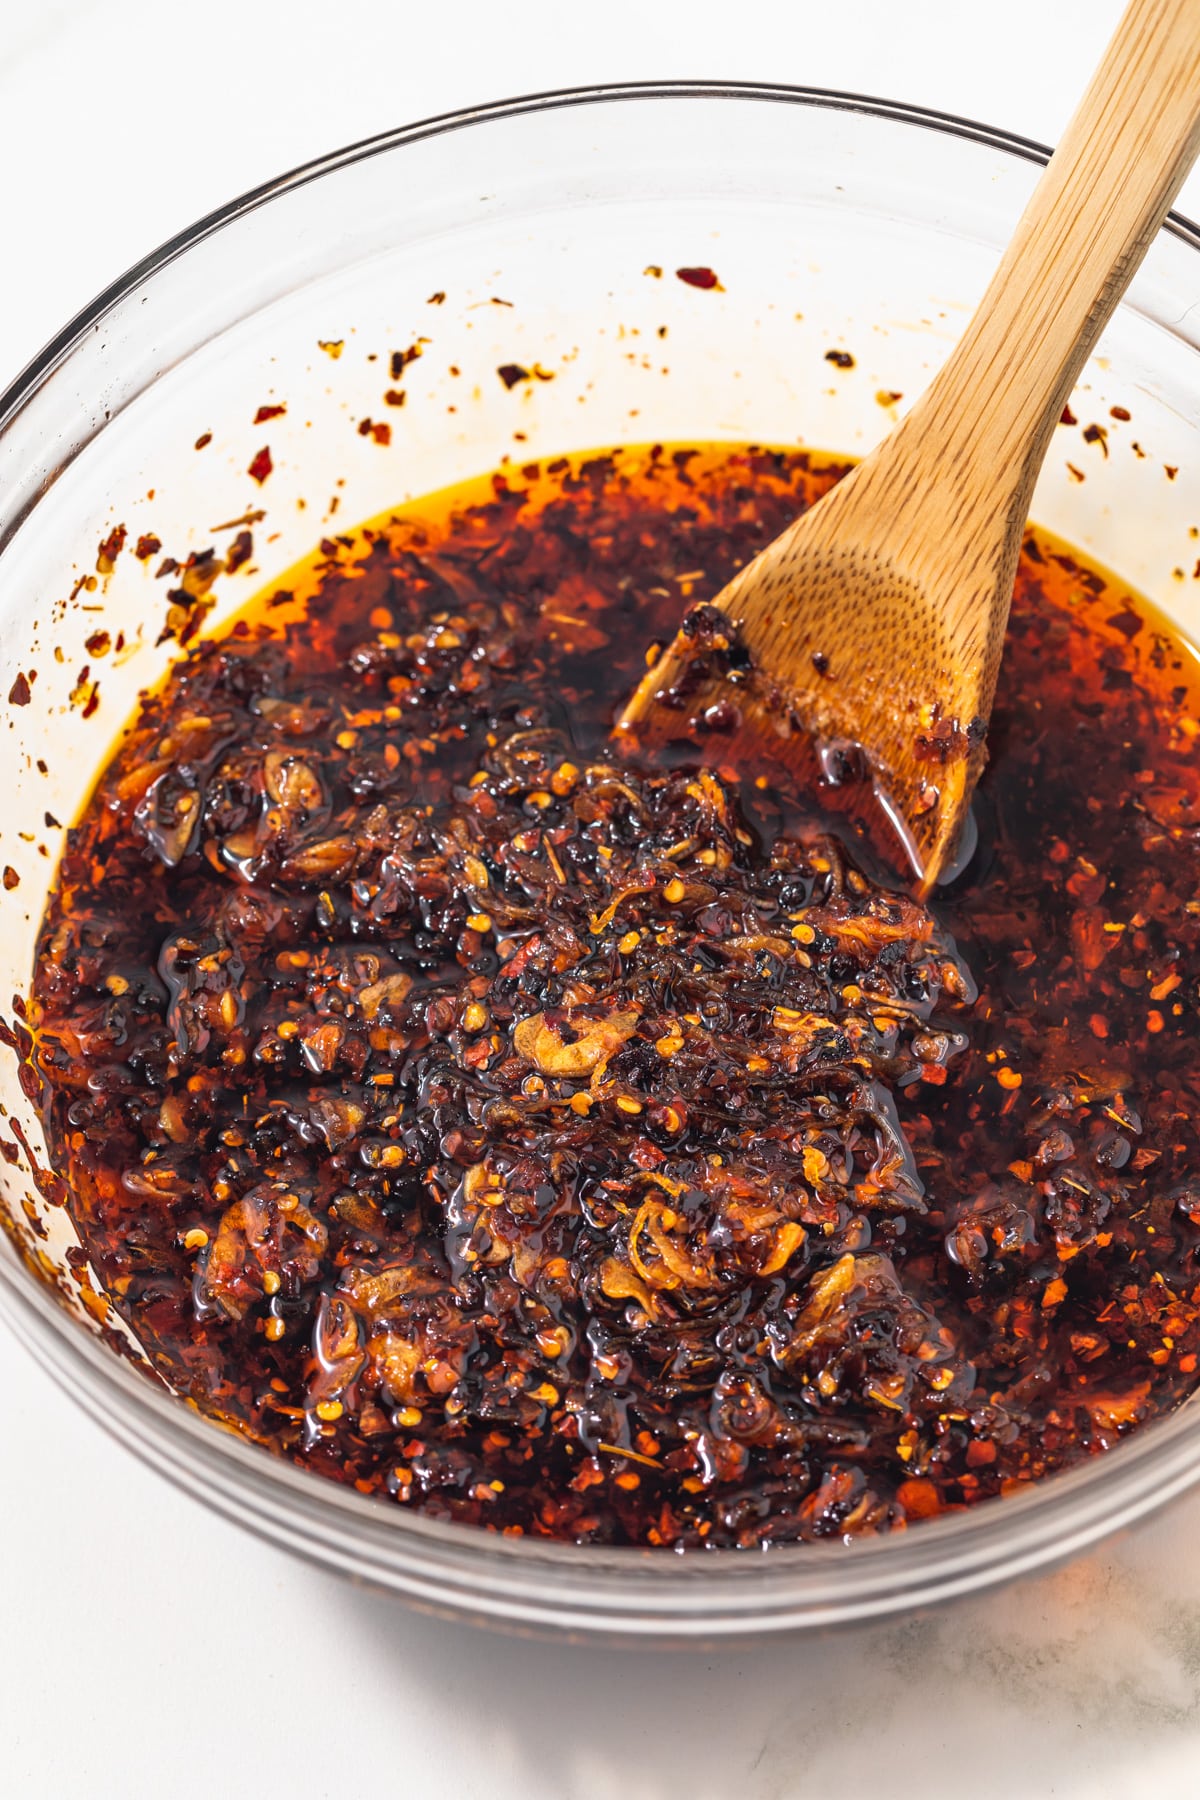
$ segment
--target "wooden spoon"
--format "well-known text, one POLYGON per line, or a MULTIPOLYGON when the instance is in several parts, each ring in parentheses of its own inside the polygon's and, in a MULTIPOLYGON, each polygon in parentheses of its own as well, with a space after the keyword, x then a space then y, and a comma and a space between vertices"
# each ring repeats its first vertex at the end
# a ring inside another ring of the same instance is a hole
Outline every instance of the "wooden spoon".
POLYGON ((953 859, 980 771, 1022 535, 1035 479, 1074 382, 1200 150, 1200 0, 1132 0, 962 339, 931 385, 888 439, 732 579, 714 603, 724 618, 693 614, 644 678, 616 727, 643 742, 681 735, 682 723, 705 716, 762 747, 764 732, 783 758, 810 739, 860 745, 923 891, 932 886, 953 859))

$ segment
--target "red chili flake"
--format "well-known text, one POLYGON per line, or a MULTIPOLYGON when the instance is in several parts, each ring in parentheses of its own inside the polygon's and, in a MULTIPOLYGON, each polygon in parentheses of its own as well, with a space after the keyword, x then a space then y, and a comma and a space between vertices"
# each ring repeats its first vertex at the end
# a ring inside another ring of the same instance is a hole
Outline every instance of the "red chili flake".
POLYGON ((679 267, 675 272, 678 279, 690 286, 703 290, 713 290, 724 291, 716 273, 709 267, 698 266, 694 267, 679 267))
POLYGON ((257 425, 286 413, 286 404, 265 404, 258 407, 253 423, 257 425))
POLYGON ((520 365, 513 363, 508 363, 497 367, 497 373, 507 389, 511 390, 516 385, 532 378, 529 370, 520 365))
POLYGON ((195 442, 194 449, 199 451, 206 447, 211 443, 213 435, 211 431, 202 434, 195 442))
POLYGON ((20 877, 16 870, 9 865, 5 865, 3 872, 3 885, 5 889, 11 891, 19 885, 20 877))
POLYGON ((1077 420, 1069 405, 1064 405, 1060 418, 1059 423, 1069 427, 1077 424, 1077 420))
POLYGON ((430 341, 426 338, 419 338, 404 351, 395 351, 391 353, 389 366, 391 377, 394 383, 400 379, 405 369, 422 356, 424 347, 430 341))
POLYGON ((10 689, 8 698, 11 705, 23 707, 31 703, 31 697, 30 681, 23 672, 17 675, 10 689))
POLYGON ((111 574, 117 557, 122 549, 126 540, 127 533, 124 525, 120 524, 114 527, 98 547, 96 570, 101 575, 111 574))
POLYGON ((253 552, 253 535, 246 529, 237 533, 226 556, 225 567, 227 573, 234 573, 251 559, 253 552))
POLYGON ((855 366, 854 358, 850 353, 844 350, 835 348, 825 352, 825 360, 840 369, 847 370, 855 366))
POLYGON ((140 560, 144 561, 155 555, 162 547, 161 540, 155 535, 151 533, 139 535, 135 548, 135 556, 140 560))
POLYGON ((387 406, 399 407, 404 405, 406 399, 405 390, 390 388, 384 393, 384 401, 387 406))
POLYGON ((1106 458, 1109 454, 1107 444, 1107 432, 1105 428, 1093 422, 1085 428, 1082 434, 1084 441, 1088 443, 1099 443, 1106 458))
POLYGON ((915 1519, 935 1516, 941 1509, 941 1502, 933 1482, 923 1479, 911 1479, 901 1483, 897 1491, 897 1499, 907 1515, 915 1519))
POLYGON ((91 656, 101 657, 107 654, 111 647, 111 641, 110 634, 105 630, 98 630, 90 635, 85 642, 85 646, 91 656))
POLYGON ((1108 616, 1105 623, 1123 636, 1130 643, 1142 631, 1144 622, 1141 616, 1127 600, 1119 611, 1108 616))
POLYGON ((391 426, 385 422, 374 422, 369 418, 364 418, 357 427, 359 435, 365 437, 370 436, 378 445, 387 446, 391 441, 391 426))
POLYGON ((266 481, 273 469, 273 464, 269 447, 265 446, 257 452, 248 468, 248 474, 260 485, 266 481))
POLYGON ((1117 421, 1128 422, 1131 420, 1131 414, 1129 410, 1122 406, 1118 405, 1113 405, 1110 409, 1110 416, 1117 421))

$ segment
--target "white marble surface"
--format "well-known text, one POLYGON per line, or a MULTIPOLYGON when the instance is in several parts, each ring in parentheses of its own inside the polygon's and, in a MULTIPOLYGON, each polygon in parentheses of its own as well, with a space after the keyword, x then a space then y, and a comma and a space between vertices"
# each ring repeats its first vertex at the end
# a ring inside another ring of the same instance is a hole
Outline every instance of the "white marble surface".
MULTIPOLYGON (((704 1657, 549 1648, 427 1622, 306 1568, 217 1520, 143 1470, 49 1383, 14 1337, 0 1332, 0 1795, 188 1800, 188 1796, 418 1794, 431 1800, 654 1800, 670 1794, 705 1800, 852 1800, 893 1793, 943 1800, 1191 1796, 1200 1784, 1200 1496, 1067 1570, 934 1615, 823 1640, 704 1657)), ((0 279, 0 385, 90 295, 160 238, 236 192, 332 145, 452 106, 550 86, 668 74, 790 80, 904 98, 1053 139, 1119 11, 1119 0, 906 0, 742 0, 609 0, 603 7, 476 0, 419 10, 408 0, 209 0, 191 9, 150 0, 0 0, 0 208, 6 244, 19 246, 0 279)), ((1200 216, 1200 177, 1193 176, 1182 206, 1200 216)))

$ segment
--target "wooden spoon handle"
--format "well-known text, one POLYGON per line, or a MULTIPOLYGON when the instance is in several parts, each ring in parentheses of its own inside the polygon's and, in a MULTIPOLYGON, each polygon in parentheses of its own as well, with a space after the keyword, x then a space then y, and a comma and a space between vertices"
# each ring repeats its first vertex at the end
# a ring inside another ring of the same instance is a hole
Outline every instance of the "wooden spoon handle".
POLYGON ((1132 0, 1024 214, 962 341, 899 432, 914 445, 928 433, 947 448, 949 486, 957 489, 957 519, 974 503, 993 512, 999 500, 1023 521, 1049 438, 1088 355, 1131 278, 1200 149, 1200 0, 1132 0))

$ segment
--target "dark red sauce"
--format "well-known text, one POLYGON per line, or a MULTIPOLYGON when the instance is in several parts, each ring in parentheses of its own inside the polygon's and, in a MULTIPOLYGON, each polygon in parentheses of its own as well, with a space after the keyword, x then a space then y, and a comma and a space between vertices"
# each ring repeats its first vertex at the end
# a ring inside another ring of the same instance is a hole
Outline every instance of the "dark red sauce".
POLYGON ((567 459, 475 485, 423 514, 327 542, 287 595, 270 594, 221 638, 197 645, 144 708, 71 836, 43 931, 28 1019, 49 1144, 94 1271, 166 1380, 201 1407, 317 1472, 428 1513, 511 1532, 660 1546, 743 1545, 879 1531, 999 1494, 1098 1452, 1194 1390, 1200 1349, 1200 778, 1188 653, 1144 604, 1040 535, 1027 539, 979 801, 980 850, 955 884, 921 907, 888 882, 832 810, 836 793, 778 794, 765 768, 724 768, 719 732, 658 764, 628 759, 607 737, 613 713, 660 642, 839 472, 805 454, 723 448, 567 459))

